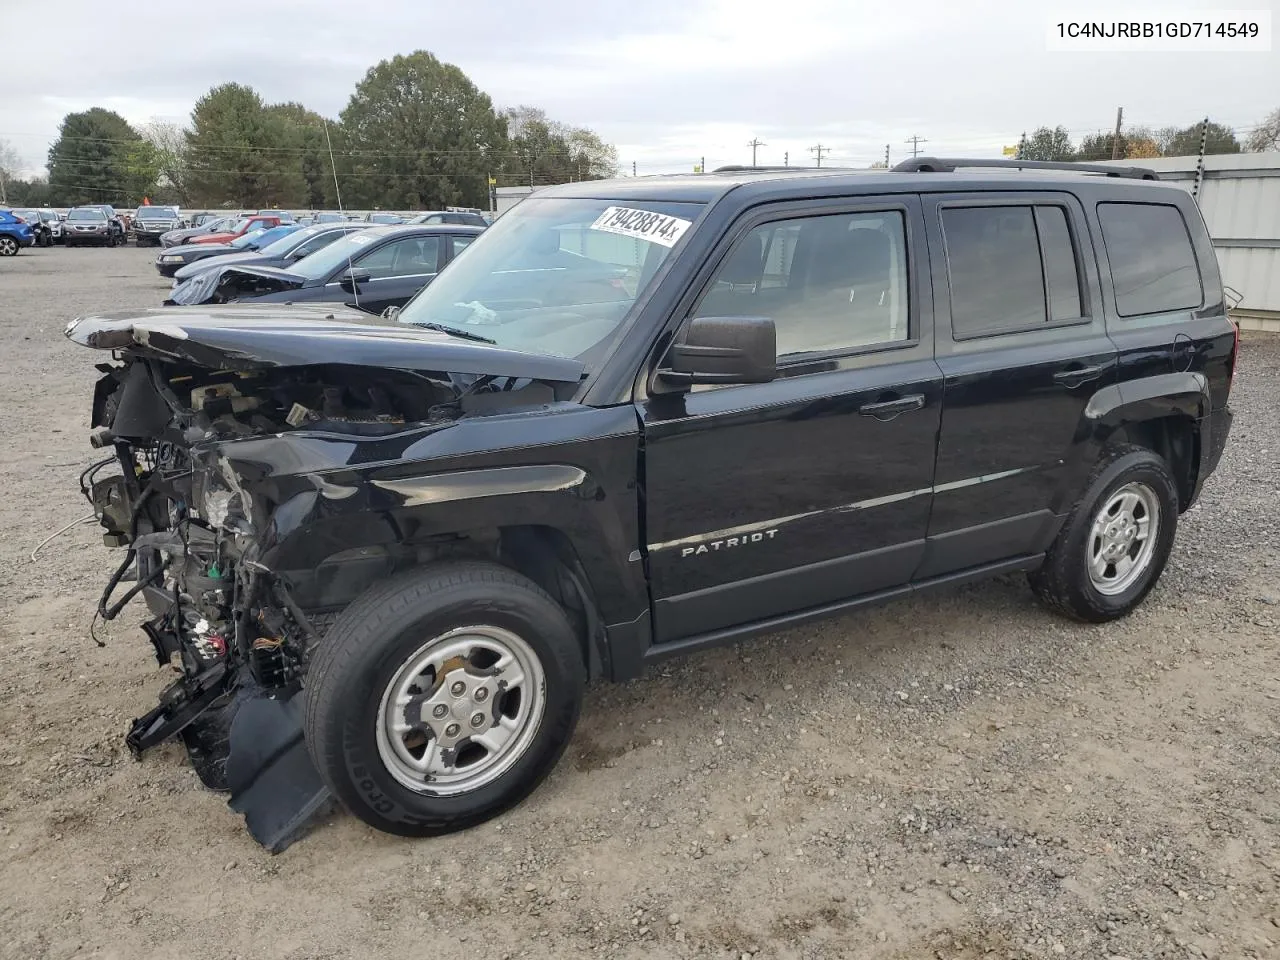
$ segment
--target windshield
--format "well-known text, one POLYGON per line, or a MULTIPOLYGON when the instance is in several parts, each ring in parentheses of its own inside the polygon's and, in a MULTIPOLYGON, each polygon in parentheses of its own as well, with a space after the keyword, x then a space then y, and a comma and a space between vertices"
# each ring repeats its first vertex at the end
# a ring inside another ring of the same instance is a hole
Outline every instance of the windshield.
POLYGON ((340 265, 350 260, 358 260, 361 255, 369 244, 387 232, 387 227, 366 229, 350 234, 299 260, 289 268, 289 272, 313 280, 326 278, 340 265))
POLYGON ((107 219, 106 215, 103 211, 96 209, 89 209, 73 209, 67 214, 67 219, 71 221, 102 221, 107 219))
POLYGON ((245 233, 235 239, 230 241, 229 246, 236 249, 243 249, 256 242, 258 238, 264 235, 266 231, 262 229, 257 229, 245 233))
POLYGON ((138 209, 135 214, 135 219, 144 220, 150 219, 165 220, 170 220, 177 219, 177 214, 174 209, 165 207, 145 206, 138 209))
POLYGON ((313 227, 299 229, 292 226, 282 226, 266 232, 260 245, 260 252, 265 256, 285 256, 306 240, 320 232, 321 228, 313 227))
POLYGON ((704 206, 698 203, 531 198, 511 209, 469 245, 467 255, 459 258, 405 306, 397 318, 402 323, 439 323, 491 338, 503 347, 582 359, 589 370, 600 357, 639 293, 704 206))
POLYGON ((251 233, 252 241, 259 251, 264 251, 269 245, 273 245, 292 234, 297 232, 298 228, 293 225, 281 225, 267 229, 258 229, 251 233))
POLYGON ((13 216, 22 218, 25 222, 30 223, 38 222, 41 219, 38 211, 29 209, 25 210, 21 209, 14 209, 10 211, 13 216))

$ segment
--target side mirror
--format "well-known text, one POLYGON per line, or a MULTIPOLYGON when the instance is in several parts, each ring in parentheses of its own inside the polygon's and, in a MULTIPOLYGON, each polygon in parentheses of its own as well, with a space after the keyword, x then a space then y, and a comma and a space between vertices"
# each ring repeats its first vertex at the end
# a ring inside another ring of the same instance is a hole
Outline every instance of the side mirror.
POLYGON ((339 275, 339 283, 341 288, 349 292, 354 292, 360 284, 368 282, 372 277, 371 272, 365 269, 355 268, 350 268, 339 275))
POLYGON ((658 373, 659 381, 671 387, 678 388, 695 384, 735 384, 768 382, 776 378, 776 329, 772 319, 764 317, 696 317, 687 322, 669 348, 658 373))

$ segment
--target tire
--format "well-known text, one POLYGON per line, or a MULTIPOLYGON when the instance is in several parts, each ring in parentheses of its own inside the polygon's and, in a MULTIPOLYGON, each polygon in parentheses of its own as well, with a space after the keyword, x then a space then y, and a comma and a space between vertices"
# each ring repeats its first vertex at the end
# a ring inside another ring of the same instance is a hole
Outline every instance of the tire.
POLYGON ((114 234, 109 233, 106 241, 105 246, 109 248, 113 248, 117 246, 116 237, 114 234))
POLYGON ((19 246, 18 242, 11 237, 7 236, 0 236, 0 257, 10 257, 15 256, 18 252, 19 246))
POLYGON ((374 828, 396 835, 418 837, 447 833, 477 825, 512 807, 531 793, 553 768, 569 742, 579 715, 586 676, 579 641, 563 609, 527 577, 490 562, 458 562, 421 568, 371 588, 341 613, 315 653, 305 684, 305 738, 321 778, 352 813, 374 828), (502 677, 516 675, 511 666, 489 677, 483 670, 503 661, 482 662, 487 644, 507 647, 515 653, 510 663, 524 675, 504 690, 502 677), (507 746, 493 751, 472 741, 471 726, 480 730, 476 737, 505 737, 507 746), (409 761, 431 755, 437 776, 412 772, 409 761), (425 681, 409 687, 409 707, 396 707, 392 694, 405 690, 408 676, 425 681), (447 657, 433 673, 417 673, 417 665, 433 657, 447 657), (392 734, 391 722, 411 720, 419 726, 392 734), (428 709, 448 711, 441 720, 428 723, 428 709), (476 684, 490 685, 483 701, 476 684), (459 684, 467 693, 453 696, 459 684))
POLYGON ((1165 460, 1147 448, 1126 444, 1107 447, 1092 472, 1086 492, 1074 506, 1040 568, 1027 576, 1034 592, 1046 607, 1083 622, 1102 623, 1123 617, 1138 606, 1157 582, 1168 560, 1176 534, 1179 502, 1176 482, 1165 460), (1136 505, 1126 513, 1122 501, 1136 505), (1138 531, 1134 540, 1127 536, 1130 530, 1138 531), (1144 515, 1146 536, 1142 537, 1144 515))

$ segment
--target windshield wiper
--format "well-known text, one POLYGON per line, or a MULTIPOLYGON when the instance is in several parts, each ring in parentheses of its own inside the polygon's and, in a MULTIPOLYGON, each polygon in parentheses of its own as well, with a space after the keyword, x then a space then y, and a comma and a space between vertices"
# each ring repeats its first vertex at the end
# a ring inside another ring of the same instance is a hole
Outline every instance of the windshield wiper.
POLYGON ((440 332, 462 339, 496 345, 497 341, 461 328, 451 326, 434 322, 427 322, 419 323, 410 321, 411 325, 417 326, 424 329, 440 332))

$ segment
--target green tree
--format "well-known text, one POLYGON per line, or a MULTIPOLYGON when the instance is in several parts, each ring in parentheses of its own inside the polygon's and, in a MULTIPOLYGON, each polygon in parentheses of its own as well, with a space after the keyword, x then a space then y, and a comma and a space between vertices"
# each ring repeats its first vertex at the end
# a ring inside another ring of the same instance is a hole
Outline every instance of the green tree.
POLYGON ((157 193, 182 205, 188 205, 191 200, 186 156, 187 150, 187 135, 185 130, 177 124, 169 121, 153 120, 141 129, 142 137, 152 146, 158 176, 157 193))
POLYGON ((305 195, 306 188, 296 147, 290 140, 289 125, 285 119, 265 106, 260 96, 250 87, 236 83, 227 83, 213 88, 197 102, 192 114, 192 125, 186 146, 187 178, 191 195, 210 205, 232 204, 248 207, 266 207, 295 203, 305 195))
POLYGON ((421 50, 380 62, 365 74, 340 117, 352 170, 343 186, 344 198, 348 203, 392 209, 430 209, 450 205, 487 206, 488 191, 487 174, 497 169, 506 148, 505 124, 495 112, 491 100, 455 65, 444 63, 428 52, 421 50))
POLYGON ((541 185, 612 177, 616 175, 618 162, 615 148, 589 129, 571 127, 549 119, 544 111, 535 107, 523 105, 504 111, 509 143, 508 155, 501 169, 503 182, 541 185))
MULTIPOLYGON (((1202 134, 1200 122, 1174 132, 1165 148, 1166 155, 1173 156, 1199 155, 1202 134)), ((1229 154, 1241 152, 1241 146, 1230 127, 1209 121, 1205 149, 1206 154, 1229 154)))
POLYGON ((108 203, 124 208, 135 205, 154 187, 158 173, 153 153, 137 131, 115 112, 96 107, 83 112, 66 114, 61 124, 58 138, 50 148, 48 161, 51 201, 60 205, 91 203, 108 203))
POLYGON ((1036 129, 1023 145, 1019 159, 1046 161, 1070 161, 1076 159, 1076 152, 1066 128, 1061 125, 1051 129, 1043 126, 1036 129))
MULTIPOLYGON (((289 202, 294 205, 314 209, 336 205, 333 168, 331 164, 325 130, 326 119, 298 102, 288 102, 267 107, 267 113, 282 126, 282 135, 291 159, 302 181, 302 192, 289 202)), ((339 131, 332 129, 337 124, 330 124, 329 136, 331 140, 339 131)), ((334 146, 335 153, 341 145, 340 134, 334 146)))
MULTIPOLYGON (((1080 161, 1088 161, 1109 160, 1113 158, 1113 143, 1115 139, 1113 132, 1101 132, 1083 137, 1075 158, 1080 161)), ((1119 158, 1123 158, 1126 154, 1127 141, 1126 136, 1122 133, 1119 139, 1119 148, 1114 155, 1119 158)))

